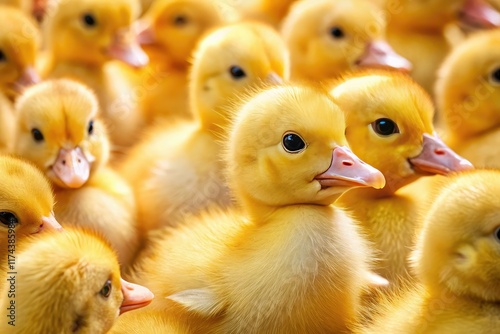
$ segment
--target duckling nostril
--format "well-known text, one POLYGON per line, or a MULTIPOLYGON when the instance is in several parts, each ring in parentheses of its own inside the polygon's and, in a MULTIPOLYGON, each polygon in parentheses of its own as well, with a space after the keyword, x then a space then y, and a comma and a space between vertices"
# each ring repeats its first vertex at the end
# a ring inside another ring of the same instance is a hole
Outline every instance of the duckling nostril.
POLYGON ((353 166, 353 162, 348 160, 343 160, 342 163, 344 166, 353 166))
POLYGON ((78 159, 77 162, 80 163, 81 163, 81 159, 78 159))
POLYGON ((62 160, 62 164, 65 165, 66 165, 66 160, 62 160))
POLYGON ((435 154, 440 155, 444 155, 446 154, 445 150, 441 149, 436 149, 434 150, 435 154))

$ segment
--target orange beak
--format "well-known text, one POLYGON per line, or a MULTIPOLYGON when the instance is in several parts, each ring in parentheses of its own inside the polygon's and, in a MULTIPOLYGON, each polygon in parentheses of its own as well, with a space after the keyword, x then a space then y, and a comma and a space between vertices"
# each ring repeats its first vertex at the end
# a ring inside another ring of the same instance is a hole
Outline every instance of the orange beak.
POLYGON ((22 93, 24 89, 28 87, 41 81, 41 80, 38 74, 33 67, 29 66, 30 67, 26 67, 24 71, 17 81, 14 84, 14 88, 16 92, 21 93, 22 93))
POLYGON ((52 166, 52 170, 57 177, 67 186, 70 188, 79 188, 88 181, 90 170, 90 164, 82 150, 78 146, 75 149, 69 150, 62 148, 60 149, 59 154, 55 162, 52 166))
POLYGON ((437 137, 427 134, 423 134, 423 151, 416 157, 409 159, 410 164, 418 171, 425 173, 446 175, 452 172, 469 170, 474 169, 473 165, 467 160, 457 154, 445 144, 437 137))
POLYGON ((154 297, 153 293, 148 289, 142 286, 135 284, 130 283, 122 279, 121 280, 121 288, 124 298, 124 299, 120 308, 120 314, 136 309, 146 306, 151 303, 154 297))
POLYGON ((461 23, 469 27, 476 28, 494 28, 500 26, 500 13, 497 11, 483 0, 466 0, 460 12, 460 19, 461 23))
POLYGON ((373 41, 367 44, 364 52, 362 56, 356 61, 356 65, 363 67, 386 67, 409 72, 412 68, 412 64, 407 59, 396 53, 388 43, 384 41, 373 41))
POLYGON ((149 63, 149 58, 147 55, 139 45, 136 39, 137 36, 129 30, 122 30, 117 33, 111 45, 108 49, 108 55, 115 59, 120 60, 129 65, 133 67, 139 68, 144 66, 149 63))
POLYGON ((314 178, 320 182, 322 188, 335 187, 372 187, 378 189, 385 187, 385 179, 382 173, 378 170, 359 159, 351 150, 346 147, 338 147, 333 150, 331 164, 329 168, 323 173, 314 178))

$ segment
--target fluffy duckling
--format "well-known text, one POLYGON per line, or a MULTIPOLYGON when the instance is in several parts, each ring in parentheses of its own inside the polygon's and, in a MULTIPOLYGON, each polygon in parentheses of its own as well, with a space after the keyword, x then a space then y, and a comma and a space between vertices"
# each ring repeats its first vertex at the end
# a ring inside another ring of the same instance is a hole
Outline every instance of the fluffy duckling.
POLYGON ((411 64, 404 58, 398 55, 384 39, 385 23, 376 6, 365 0, 303 0, 294 4, 283 22, 282 29, 282 34, 290 50, 292 71, 292 78, 299 79, 307 79, 315 81, 335 78, 350 69, 361 67, 389 67, 404 70, 410 70, 411 64))
POLYGON ((122 92, 120 79, 113 80, 114 76, 107 73, 104 66, 109 60, 117 59, 134 67, 142 67, 148 63, 148 57, 137 43, 135 33, 130 26, 138 14, 139 8, 137 0, 120 0, 109 2, 98 0, 66 0, 58 2, 45 22, 44 29, 45 39, 48 52, 48 56, 44 71, 46 76, 50 78, 69 78, 82 82, 94 90, 98 97, 103 116, 107 123, 112 143, 117 144, 117 150, 133 142, 135 125, 136 121, 139 117, 135 109, 122 106, 120 98, 122 92))
POLYGON ((280 37, 271 27, 258 23, 238 23, 217 29, 207 36, 200 44, 195 55, 191 76, 190 97, 197 121, 179 125, 173 129, 171 124, 163 125, 153 130, 143 143, 134 148, 123 165, 122 172, 134 187, 142 221, 140 228, 144 231, 167 225, 175 225, 187 214, 195 214, 213 205, 227 207, 231 201, 222 172, 223 164, 220 160, 221 150, 220 137, 224 135, 226 127, 232 117, 227 111, 232 99, 238 98, 242 93, 263 81, 276 82, 288 76, 288 61, 286 48, 280 37), (166 150, 165 143, 170 143, 166 150))
POLYGON ((382 314, 375 318, 375 324, 359 332, 366 333, 399 333, 403 334, 430 333, 488 333, 496 331, 500 323, 498 315, 500 311, 500 293, 497 282, 500 278, 500 231, 499 220, 500 204, 497 199, 500 194, 500 175, 498 171, 479 170, 454 176, 444 187, 442 192, 438 195, 425 219, 423 230, 412 258, 416 272, 421 284, 391 301, 387 301, 382 314))
POLYGON ((118 174, 105 166, 109 155, 109 146, 104 127, 98 116, 98 103, 93 93, 83 85, 66 79, 60 79, 42 83, 31 88, 18 100, 16 111, 18 115, 15 137, 14 153, 32 162, 47 175, 55 188, 56 201, 55 214, 62 224, 84 226, 97 231, 107 238, 118 253, 121 265, 127 265, 135 254, 137 240, 136 229, 136 209, 132 190, 118 174))
POLYGON ((177 117, 192 118, 192 114, 188 106, 188 62, 199 39, 210 29, 225 22, 216 3, 203 0, 157 0, 138 24, 141 30, 138 35, 139 41, 150 58, 150 63, 142 72, 139 86, 142 90, 138 107, 145 118, 146 124, 151 124, 157 119, 177 117))
POLYGON ((10 156, 0 155, 0 186, 2 190, 0 194, 0 260, 5 262, 8 254, 15 255, 15 248, 19 241, 29 235, 33 235, 45 230, 57 230, 62 228, 53 215, 54 198, 49 182, 37 168, 26 162, 10 156))
POLYGON ((11 333, 15 327, 15 333, 73 333, 104 334, 110 329, 119 314, 145 306, 151 302, 153 295, 147 288, 127 282, 120 278, 120 271, 115 252, 101 239, 94 235, 74 230, 70 230, 63 233, 49 234, 26 243, 16 255, 15 274, 10 272, 4 273, 2 281, 11 282, 3 290, 0 299, 2 309, 7 310, 14 304, 14 317, 0 322, 1 333, 11 333), (8 291, 13 281, 15 285, 15 295, 10 295, 8 291))
POLYGON ((413 64, 412 77, 431 94, 433 90, 438 68, 451 49, 451 44, 447 41, 446 32, 448 26, 457 22, 462 25, 466 25, 475 29, 481 29, 500 26, 500 14, 483 0, 432 0, 424 1, 402 0, 396 2, 388 0, 382 0, 388 23, 387 38, 396 51, 406 58, 413 64))
MULTIPOLYGON (((149 257, 145 258, 137 272, 150 284, 153 292, 160 297, 156 307, 168 309, 168 303, 176 303, 195 316, 201 315, 219 320, 203 332, 240 333, 344 332, 356 317, 361 292, 375 277, 369 271, 368 249, 351 220, 341 210, 330 205, 344 192, 353 187, 369 187, 382 188, 385 182, 382 174, 356 157, 348 148, 344 133, 344 115, 328 95, 314 88, 285 86, 267 89, 257 94, 239 109, 228 139, 228 179, 243 212, 217 210, 189 220, 189 225, 159 232, 149 257)), ((386 282, 377 276, 377 281, 386 282)))
POLYGON ((495 46, 500 40, 500 31, 494 30, 478 33, 472 36, 452 52, 443 64, 439 72, 439 77, 436 87, 436 99, 443 118, 446 131, 446 140, 460 153, 473 162, 476 167, 489 167, 500 168, 499 148, 500 142, 500 52, 495 46))
POLYGON ((392 71, 371 70, 346 76, 331 92, 339 106, 346 111, 346 136, 352 151, 364 161, 378 169, 383 173, 387 181, 384 189, 378 190, 358 188, 347 192, 337 203, 348 210, 359 223, 380 254, 381 261, 377 265, 377 273, 388 279, 393 288, 397 288, 399 280, 409 278, 407 260, 409 252, 414 243, 419 221, 419 203, 417 197, 396 192, 402 187, 414 181, 421 176, 438 174, 445 175, 451 172, 472 169, 472 165, 449 148, 435 135, 432 123, 434 107, 427 93, 407 75, 392 71))

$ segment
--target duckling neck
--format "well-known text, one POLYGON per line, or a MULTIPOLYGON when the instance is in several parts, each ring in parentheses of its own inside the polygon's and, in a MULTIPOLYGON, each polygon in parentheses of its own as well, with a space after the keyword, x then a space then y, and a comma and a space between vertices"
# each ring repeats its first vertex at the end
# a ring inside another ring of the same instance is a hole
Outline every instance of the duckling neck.
POLYGON ((386 185, 383 189, 363 188, 355 188, 350 190, 345 193, 340 197, 339 202, 344 203, 352 203, 356 202, 361 199, 379 199, 386 198, 394 196, 396 191, 399 187, 395 189, 386 185))

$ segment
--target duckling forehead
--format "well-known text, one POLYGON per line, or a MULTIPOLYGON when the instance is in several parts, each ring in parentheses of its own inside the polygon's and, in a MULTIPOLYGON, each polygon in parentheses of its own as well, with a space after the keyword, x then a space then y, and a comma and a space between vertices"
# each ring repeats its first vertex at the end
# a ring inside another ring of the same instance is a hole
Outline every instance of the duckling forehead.
POLYGON ((97 0, 61 0, 56 8, 56 17, 59 19, 72 19, 77 18, 86 13, 91 13, 97 16, 100 21, 99 24, 110 27, 125 27, 131 24, 134 18, 137 17, 139 11, 137 2, 129 0, 114 0, 112 3, 107 1, 97 0))

